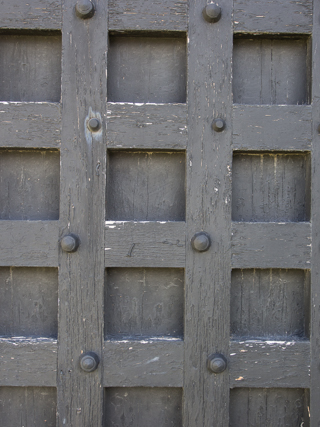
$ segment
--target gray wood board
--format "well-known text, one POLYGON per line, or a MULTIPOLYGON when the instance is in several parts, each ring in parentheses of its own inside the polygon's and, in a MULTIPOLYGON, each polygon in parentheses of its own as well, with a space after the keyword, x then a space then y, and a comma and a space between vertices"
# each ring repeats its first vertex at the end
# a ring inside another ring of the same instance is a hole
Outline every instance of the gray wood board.
POLYGON ((181 150, 186 148, 187 142, 187 107, 183 104, 162 104, 164 105, 146 104, 108 103, 107 119, 107 140, 108 148, 159 149, 181 150))
POLYGON ((311 227, 310 223, 247 223, 233 222, 232 229, 232 268, 300 268, 309 269, 311 266, 311 227))
POLYGON ((153 340, 152 338, 144 341, 131 341, 127 340, 117 341, 105 341, 104 345, 103 362, 107 368, 104 371, 103 383, 104 387, 135 387, 139 386, 150 387, 181 387, 183 383, 183 351, 184 345, 183 341, 177 339, 165 340, 166 339, 153 340))
POLYGON ((17 29, 60 29, 62 20, 61 13, 61 0, 14 0, 6 1, 2 0, 1 5, 0 28, 17 29))
POLYGON ((297 0, 271 0, 264 2, 257 0, 234 0, 234 32, 253 33, 312 33, 312 0, 305 0, 301 1, 297 0))
POLYGON ((54 267, 58 266, 58 252, 59 230, 59 221, 0 221, 0 266, 6 266, 10 265, 19 266, 25 266, 54 267))
POLYGON ((266 388, 273 387, 308 388, 310 385, 310 342, 285 341, 281 342, 277 341, 259 341, 250 340, 241 342, 231 341, 229 362, 230 382, 231 388, 236 387, 253 387, 266 388))
POLYGON ((109 4, 109 26, 110 30, 143 30, 180 31, 187 31, 188 13, 188 4, 187 0, 137 0, 111 0, 109 4))
POLYGON ((15 338, 0 338, 0 361, 1 365, 0 376, 0 386, 19 386, 23 387, 32 386, 56 387, 57 365, 57 341, 43 338, 36 338, 32 339, 13 337, 15 338))
POLYGON ((105 225, 105 261, 106 267, 185 267, 185 222, 135 222, 131 221, 125 222, 119 222, 107 221, 105 225))
POLYGON ((233 149, 236 150, 298 150, 310 150, 312 139, 312 106, 266 106, 235 104, 233 107, 233 149))
POLYGON ((59 103, 26 103, 0 102, 0 119, 1 123, 0 132, 0 147, 31 148, 56 148, 60 147, 61 139, 61 108, 59 103))

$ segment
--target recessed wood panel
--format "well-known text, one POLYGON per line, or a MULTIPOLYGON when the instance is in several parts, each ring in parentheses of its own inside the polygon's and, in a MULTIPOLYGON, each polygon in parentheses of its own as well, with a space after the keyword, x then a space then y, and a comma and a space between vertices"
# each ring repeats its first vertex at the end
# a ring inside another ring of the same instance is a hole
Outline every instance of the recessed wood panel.
POLYGON ((159 152, 110 151, 107 176, 107 219, 113 220, 164 221, 184 221, 185 217, 185 154, 180 152, 169 153, 159 152))
POLYGON ((236 388, 231 390, 230 395, 230 427, 302 427, 309 427, 309 400, 308 391, 304 389, 282 389, 236 388))
POLYGON ((40 33, 36 35, 14 34, 0 35, 0 101, 45 101, 60 102, 61 70, 61 36, 54 33, 40 33))
POLYGON ((306 104, 310 102, 310 60, 308 52, 308 40, 304 38, 299 39, 295 38, 277 39, 255 38, 235 38, 234 42, 233 63, 233 97, 234 103, 251 104, 306 104))
POLYGON ((58 270, 55 268, 44 268, 2 267, 0 270, 0 336, 8 337, 11 336, 23 336, 44 337, 57 338, 58 297, 58 270))
POLYGON ((0 424, 4 427, 27 427, 31 426, 44 427, 56 427, 56 389, 52 387, 0 387, 0 409, 1 419, 0 424))
POLYGON ((310 156, 306 154, 290 154, 278 153, 274 154, 262 153, 252 153, 248 154, 240 153, 233 156, 232 188, 232 217, 234 221, 256 221, 260 222, 275 221, 308 221, 310 217, 310 156))
POLYGON ((234 269, 232 273, 231 296, 231 336, 236 337, 256 338, 299 339, 309 337, 310 307, 310 275, 308 270, 262 269, 234 269))
POLYGON ((167 268, 108 268, 106 272, 105 299, 105 330, 106 338, 132 338, 137 339, 143 337, 183 337, 184 284, 184 269, 167 268))
POLYGON ((182 427, 182 390, 179 388, 164 388, 156 387, 152 388, 146 387, 134 387, 132 388, 109 388, 105 389, 105 402, 104 407, 105 411, 104 422, 104 427, 137 427, 146 426, 169 427, 182 427))
POLYGON ((155 37, 151 35, 146 37, 118 36, 110 36, 110 41, 108 55, 108 101, 121 102, 166 103, 184 103, 186 100, 186 37, 155 37))
POLYGON ((59 151, 39 150, 8 150, 2 149, 0 153, 0 220, 59 220, 60 164, 60 160, 59 151))

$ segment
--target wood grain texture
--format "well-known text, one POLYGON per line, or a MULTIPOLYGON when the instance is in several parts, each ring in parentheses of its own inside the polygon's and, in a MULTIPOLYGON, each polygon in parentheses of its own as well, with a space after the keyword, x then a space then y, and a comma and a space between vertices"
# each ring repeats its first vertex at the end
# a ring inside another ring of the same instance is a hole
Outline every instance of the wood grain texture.
POLYGON ((3 0, 1 4, 0 28, 17 29, 45 29, 43 30, 51 29, 56 30, 61 28, 61 23, 62 19, 61 12, 61 0, 34 0, 30 1, 26 0, 12 0, 8 2, 3 0))
POLYGON ((52 339, 40 338, 35 338, 29 339, 16 337, 14 338, 0 338, 0 361, 1 365, 0 378, 0 386, 15 386, 26 387, 31 386, 56 387, 57 367, 57 341, 52 339))
POLYGON ((234 0, 234 32, 253 33, 312 33, 312 0, 306 0, 302 1, 294 0, 270 0, 267 2, 262 2, 259 0, 234 0))
POLYGON ((265 106, 238 105, 233 105, 233 150, 260 150, 293 151, 300 150, 305 151, 311 149, 312 137, 312 108, 309 106, 265 106))
POLYGON ((187 156, 187 207, 186 290, 184 377, 184 427, 205 426, 227 426, 229 422, 229 376, 227 371, 217 375, 210 373, 207 367, 207 357, 217 352, 227 355, 229 350, 230 324, 230 315, 231 243, 231 172, 232 152, 231 148, 232 86, 232 75, 231 64, 233 36, 232 27, 233 0, 223 0, 219 4, 223 12, 220 21, 214 24, 205 21, 202 15, 203 3, 196 0, 190 0, 189 7, 188 85, 188 116, 189 134, 187 156), (207 252, 194 252, 189 243, 194 234, 203 230, 210 235, 212 244, 207 252), (212 120, 216 117, 222 117, 228 124, 223 132, 214 132, 211 126, 212 120))
POLYGON ((185 267, 185 222, 135 222, 131 221, 125 222, 121 222, 107 221, 105 225, 105 261, 106 267, 185 267))
POLYGON ((61 141, 61 109, 60 104, 54 103, 16 103, 0 102, 0 147, 35 148, 59 148, 61 141))
POLYGON ((6 266, 11 265, 18 266, 41 267, 58 267, 59 221, 0 221, 0 266, 6 266))
POLYGON ((143 149, 160 149, 181 150, 186 148, 187 142, 187 107, 183 104, 173 104, 165 105, 108 103, 108 108, 107 115, 108 119, 107 124, 107 140, 108 148, 113 148, 120 149, 124 148, 143 149))
POLYGON ((185 0, 137 0, 111 0, 109 8, 109 26, 110 30, 150 30, 173 31, 186 31, 188 19, 188 2, 185 0))
POLYGON ((183 383, 183 356, 184 344, 181 340, 172 338, 155 340, 133 341, 124 340, 120 341, 107 341, 104 343, 103 362, 109 368, 104 370, 103 383, 104 387, 181 387, 183 383))
POLYGON ((301 268, 306 269, 310 268, 311 256, 311 227, 309 223, 241 223, 233 222, 232 227, 232 268, 301 268))
POLYGON ((268 341, 249 340, 245 341, 231 341, 230 346, 229 370, 230 374, 230 385, 232 388, 237 387, 287 387, 292 388, 297 387, 308 388, 310 385, 310 343, 306 341, 268 341))

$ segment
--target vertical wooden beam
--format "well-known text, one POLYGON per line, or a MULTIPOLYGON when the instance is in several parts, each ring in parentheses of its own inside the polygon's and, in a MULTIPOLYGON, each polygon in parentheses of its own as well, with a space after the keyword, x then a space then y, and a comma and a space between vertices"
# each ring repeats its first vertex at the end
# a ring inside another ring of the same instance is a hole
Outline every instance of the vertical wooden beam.
POLYGON ((101 363, 96 371, 87 374, 79 368, 79 357, 84 352, 91 351, 96 353, 101 360, 103 337, 104 236, 105 204, 105 164, 106 160, 105 123, 106 88, 106 65, 108 40, 107 25, 107 0, 95 0, 95 15, 88 19, 80 19, 75 14, 75 0, 65 0, 63 4, 62 113, 61 176, 60 220, 63 225, 61 236, 71 232, 80 236, 81 244, 77 251, 69 254, 61 251, 60 256, 59 281, 59 335, 58 372, 58 425, 84 427, 102 425, 103 400, 102 371, 101 363), (88 127, 88 121, 92 116, 102 120, 102 128, 96 132, 91 132, 88 127))
POLYGON ((189 7, 189 33, 188 62, 189 66, 188 99, 189 134, 187 168, 187 232, 186 285, 184 391, 185 400, 184 411, 184 427, 205 426, 227 427, 229 423, 229 378, 228 369, 220 374, 212 374, 207 368, 207 357, 215 353, 221 353, 227 357, 229 348, 230 329, 229 324, 229 299, 231 272, 230 240, 231 236, 231 176, 232 154, 231 146, 232 80, 232 48, 233 44, 232 21, 233 0, 223 0, 219 2, 222 12, 221 19, 215 23, 206 22, 201 13, 206 5, 206 1, 191 0, 189 7), (203 230, 211 236, 211 246, 207 252, 196 252, 191 248, 190 241, 193 235, 203 230), (223 118, 227 127, 221 132, 217 132, 212 129, 213 118, 223 118))

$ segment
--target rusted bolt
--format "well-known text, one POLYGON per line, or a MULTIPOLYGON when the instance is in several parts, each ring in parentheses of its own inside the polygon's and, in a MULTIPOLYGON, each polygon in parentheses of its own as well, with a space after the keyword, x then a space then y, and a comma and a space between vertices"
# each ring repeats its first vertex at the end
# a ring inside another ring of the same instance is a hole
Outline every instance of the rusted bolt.
POLYGON ((86 19, 90 18, 94 15, 94 11, 95 11, 93 3, 89 0, 78 0, 76 4, 75 9, 76 16, 77 16, 82 19, 86 19))
POLYGON ((221 17, 221 9, 217 4, 211 3, 204 8, 202 13, 204 18, 207 22, 214 23, 219 21, 221 17))
POLYGON ((91 118, 89 121, 88 125, 89 129, 93 132, 97 132, 100 129, 101 125, 100 121, 96 118, 91 118))
POLYGON ((61 240, 60 244, 63 251, 68 252, 74 252, 78 249, 80 242, 80 240, 78 236, 72 233, 71 234, 64 236, 61 240))
POLYGON ((214 354, 210 356, 209 357, 207 361, 207 367, 211 372, 216 373, 216 374, 221 373, 226 370, 227 366, 227 361, 225 357, 221 354, 214 354))
POLYGON ((222 132, 225 128, 225 122, 224 120, 220 118, 217 118, 213 120, 212 125, 213 130, 217 132, 222 132))
POLYGON ((88 352, 86 353, 81 355, 79 361, 81 369, 85 371, 86 372, 92 372, 97 369, 97 368, 99 364, 100 360, 97 354, 93 352, 88 352))
POLYGON ((207 250, 210 246, 211 242, 210 243, 210 238, 208 234, 204 232, 199 232, 194 235, 191 240, 191 244, 194 250, 198 251, 199 252, 203 252, 207 250))

